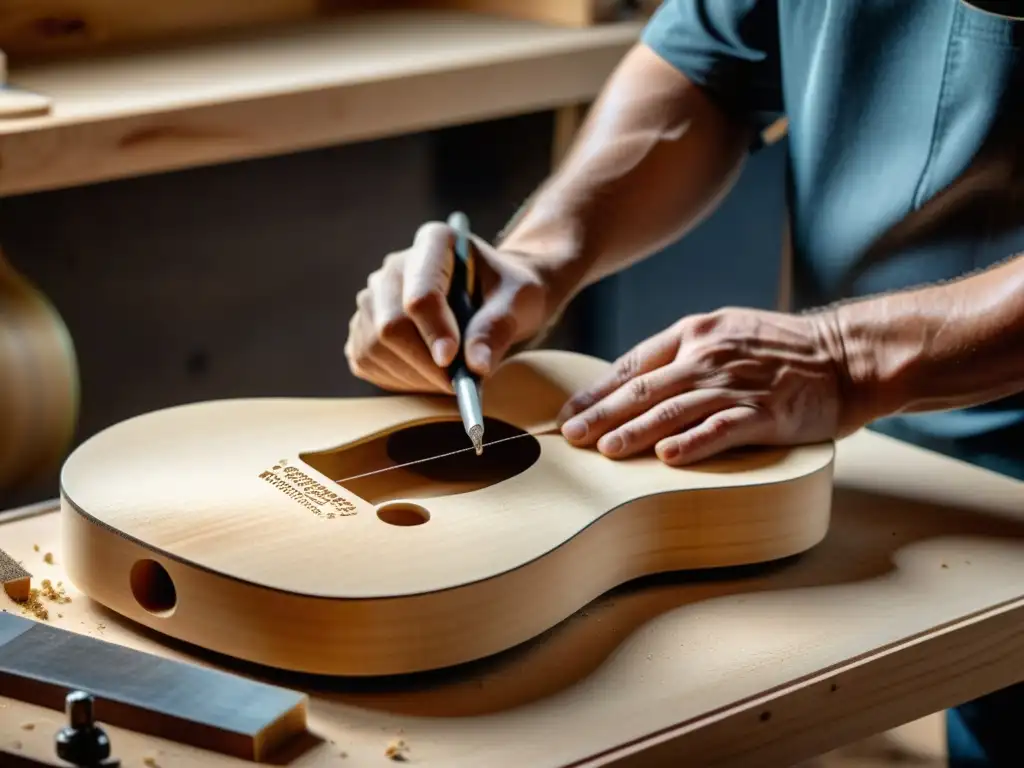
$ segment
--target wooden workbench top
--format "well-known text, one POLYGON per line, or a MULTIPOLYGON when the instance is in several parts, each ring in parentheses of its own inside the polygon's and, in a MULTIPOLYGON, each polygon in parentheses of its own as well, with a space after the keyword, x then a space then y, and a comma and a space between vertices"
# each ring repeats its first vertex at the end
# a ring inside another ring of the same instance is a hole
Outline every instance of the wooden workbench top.
POLYGON ((620 22, 573 29, 471 13, 396 10, 237 33, 217 40, 114 55, 82 57, 11 70, 10 84, 49 97, 53 106, 48 116, 0 121, 0 196, 374 138, 574 104, 593 99, 620 58, 638 38, 642 22, 620 22))
MULTIPOLYGON (((405 739, 411 764, 427 766, 542 766, 598 764, 644 752, 667 763, 686 755, 686 765, 740 765, 756 750, 758 766, 786 765, 1014 682, 1024 673, 1024 485, 865 431, 839 444, 833 526, 824 544, 794 562, 721 577, 660 577, 619 591, 599 601, 539 639, 499 657, 456 670, 391 682, 270 678, 312 692, 311 728, 327 740, 293 764, 307 766, 392 765, 383 753, 393 738, 405 739)), ((0 524, 3 545, 40 578, 62 579, 57 514, 46 513, 0 524), (54 554, 53 566, 42 561, 46 551, 54 554)), ((185 651, 134 629, 81 597, 50 610, 51 622, 67 629, 182 658, 185 651)), ((25 753, 46 757, 61 714, 0 700, 16 717, 0 716, 0 744, 19 742, 25 753)), ((115 753, 130 767, 151 756, 160 767, 242 764, 111 729, 115 753)))

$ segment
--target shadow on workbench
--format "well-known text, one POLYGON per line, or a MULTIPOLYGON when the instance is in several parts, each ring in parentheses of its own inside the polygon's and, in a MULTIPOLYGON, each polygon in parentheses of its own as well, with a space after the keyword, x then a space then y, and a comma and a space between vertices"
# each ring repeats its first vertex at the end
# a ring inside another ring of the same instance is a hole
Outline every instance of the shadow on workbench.
MULTIPOLYGON (((805 555, 765 566, 650 577, 629 583, 599 599, 549 631, 528 642, 493 657, 444 670, 385 678, 332 678, 284 673, 213 655, 141 628, 136 630, 193 657, 210 660, 237 673, 290 687, 299 686, 338 703, 402 714, 433 717, 477 716, 515 708, 556 694, 586 679, 642 626, 675 610, 713 610, 713 601, 750 602, 750 630, 777 627, 782 616, 787 625, 824 620, 812 612, 794 616, 788 595, 795 591, 848 585, 886 578, 931 578, 931 568, 942 569, 942 578, 971 563, 940 563, 926 555, 930 546, 950 537, 995 543, 1024 538, 1024 521, 841 488, 835 494, 832 525, 825 541, 805 555)), ((837 599, 832 591, 821 607, 837 599)), ((110 613, 110 622, 125 621, 110 613)))

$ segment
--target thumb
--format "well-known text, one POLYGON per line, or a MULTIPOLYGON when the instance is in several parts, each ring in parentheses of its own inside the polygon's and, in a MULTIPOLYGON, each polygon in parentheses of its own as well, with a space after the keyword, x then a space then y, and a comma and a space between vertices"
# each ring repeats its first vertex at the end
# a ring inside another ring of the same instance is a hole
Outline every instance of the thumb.
POLYGON ((493 372, 508 352, 514 340, 518 325, 513 309, 512 297, 508 291, 496 293, 489 298, 475 315, 466 329, 465 350, 466 361, 469 368, 480 376, 487 376, 493 372))

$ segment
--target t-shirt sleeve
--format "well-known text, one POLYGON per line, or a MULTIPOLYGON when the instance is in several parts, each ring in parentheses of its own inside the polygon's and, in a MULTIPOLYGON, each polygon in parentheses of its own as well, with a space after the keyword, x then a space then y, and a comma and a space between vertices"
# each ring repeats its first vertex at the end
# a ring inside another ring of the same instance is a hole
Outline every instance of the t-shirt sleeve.
POLYGON ((642 35, 642 42, 698 85, 731 114, 753 123, 759 132, 783 115, 777 0, 664 0, 647 24, 642 35))

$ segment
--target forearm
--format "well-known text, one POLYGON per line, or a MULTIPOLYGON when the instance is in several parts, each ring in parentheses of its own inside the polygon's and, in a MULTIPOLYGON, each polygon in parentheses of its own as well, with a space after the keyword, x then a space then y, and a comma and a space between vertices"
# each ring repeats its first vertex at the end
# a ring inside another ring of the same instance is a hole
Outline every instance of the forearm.
POLYGON ((848 372, 853 406, 871 420, 892 414, 955 409, 989 402, 1024 390, 1024 254, 989 270, 949 283, 853 302, 830 309, 832 338, 848 372))
POLYGON ((648 49, 639 45, 624 59, 593 106, 572 147, 560 167, 535 194, 501 242, 502 248, 541 262, 551 275, 558 303, 563 305, 582 288, 643 258, 674 241, 701 220, 726 193, 738 173, 752 136, 750 129, 728 118, 702 91, 648 49))

